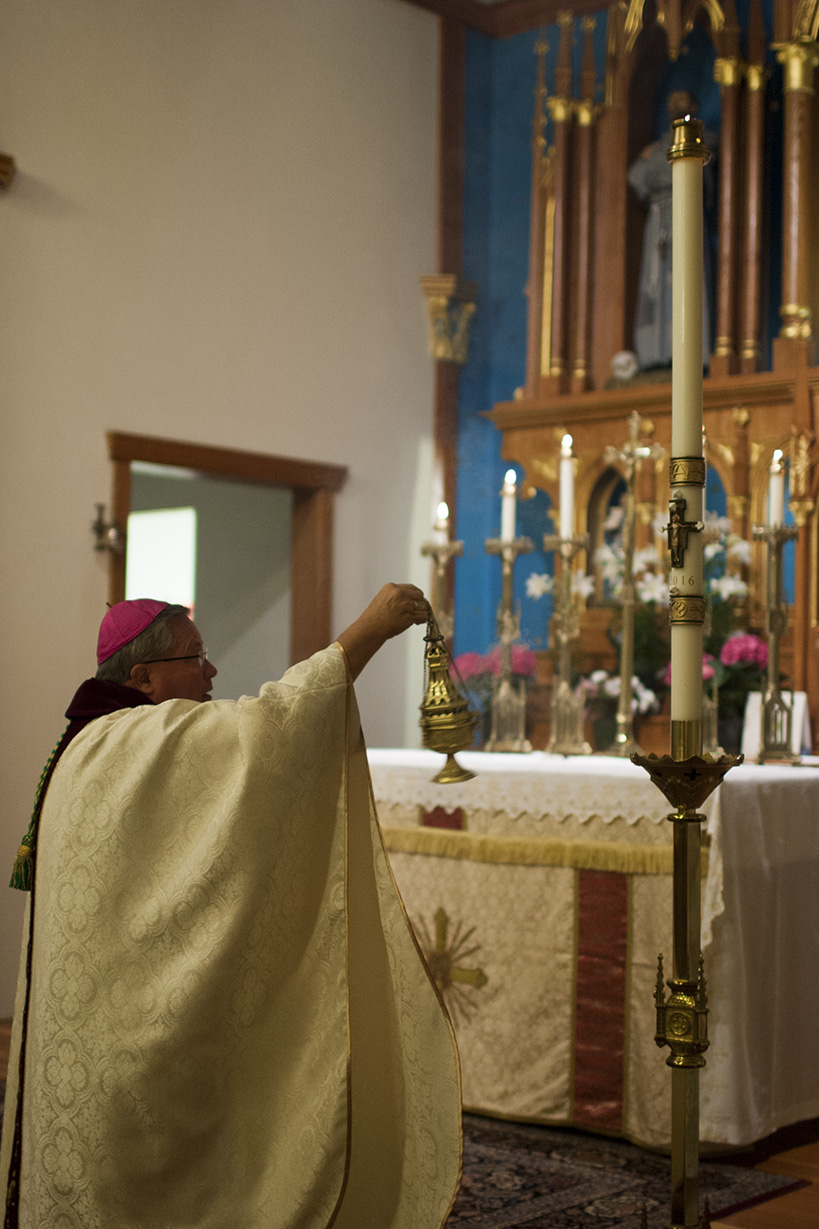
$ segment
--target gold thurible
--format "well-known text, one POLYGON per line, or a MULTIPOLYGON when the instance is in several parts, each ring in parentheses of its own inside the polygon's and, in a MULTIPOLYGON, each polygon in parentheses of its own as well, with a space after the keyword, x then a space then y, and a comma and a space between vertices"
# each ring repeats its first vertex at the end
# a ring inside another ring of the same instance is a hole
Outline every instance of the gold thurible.
POLYGON ((475 774, 461 767, 455 758, 455 753, 470 748, 473 742, 478 716, 470 708, 450 672, 451 660, 442 634, 431 611, 426 634, 425 666, 426 680, 423 700, 420 706, 420 724, 424 745, 431 750, 445 754, 447 758, 445 764, 433 780, 443 784, 470 780, 475 774))

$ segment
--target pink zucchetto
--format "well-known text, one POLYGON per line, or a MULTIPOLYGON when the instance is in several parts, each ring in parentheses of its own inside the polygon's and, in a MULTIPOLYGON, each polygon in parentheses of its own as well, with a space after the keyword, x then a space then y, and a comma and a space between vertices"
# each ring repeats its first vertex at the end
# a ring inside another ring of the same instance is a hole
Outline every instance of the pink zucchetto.
POLYGON ((161 611, 167 608, 168 603, 152 599, 134 599, 120 602, 110 607, 102 621, 99 632, 97 650, 97 661, 99 665, 145 630, 161 611))

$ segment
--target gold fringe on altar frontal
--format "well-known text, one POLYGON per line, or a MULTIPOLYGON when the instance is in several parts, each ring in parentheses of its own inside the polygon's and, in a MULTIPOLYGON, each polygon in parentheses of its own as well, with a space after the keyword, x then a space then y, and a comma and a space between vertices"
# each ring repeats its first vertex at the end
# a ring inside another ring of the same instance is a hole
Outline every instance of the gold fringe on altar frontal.
MULTIPOLYGON (((545 866, 618 872, 623 874, 654 875, 672 874, 673 866, 673 845, 637 845, 624 842, 589 841, 565 841, 555 838, 515 837, 418 827, 383 827, 384 844, 389 851, 492 864, 545 866)), ((708 853, 704 848, 701 857, 701 874, 706 875, 708 853)))

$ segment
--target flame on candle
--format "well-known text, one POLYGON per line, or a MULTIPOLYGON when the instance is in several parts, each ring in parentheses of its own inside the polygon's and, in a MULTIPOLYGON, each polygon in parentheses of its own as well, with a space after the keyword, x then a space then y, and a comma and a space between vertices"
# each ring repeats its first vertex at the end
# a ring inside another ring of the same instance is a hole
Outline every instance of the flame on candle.
POLYGON ((511 468, 505 472, 504 485, 514 487, 516 483, 516 471, 511 468))
POLYGON ((571 454, 573 442, 573 437, 568 433, 563 435, 561 442, 561 452, 567 455, 571 454))
POLYGON ((438 505, 437 510, 437 521, 447 521, 449 516, 449 511, 447 503, 445 501, 441 501, 438 505))
POLYGON ((775 449, 773 453, 771 468, 771 472, 779 472, 780 468, 780 464, 783 456, 783 450, 779 449, 775 449))

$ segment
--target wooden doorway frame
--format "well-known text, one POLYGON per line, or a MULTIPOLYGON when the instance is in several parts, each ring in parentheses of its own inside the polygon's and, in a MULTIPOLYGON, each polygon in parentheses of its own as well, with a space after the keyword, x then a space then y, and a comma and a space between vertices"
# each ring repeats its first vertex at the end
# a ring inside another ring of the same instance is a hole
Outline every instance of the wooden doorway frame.
MULTIPOLYGON (((131 498, 131 463, 136 461, 178 467, 233 480, 276 486, 294 491, 291 547, 291 619, 290 652, 291 664, 301 660, 331 643, 331 595, 333 556, 333 497, 343 487, 349 473, 346 467, 110 430, 106 436, 112 468, 112 516, 126 534, 131 498)), ((125 550, 110 555, 109 600, 113 604, 125 598, 125 550)))

